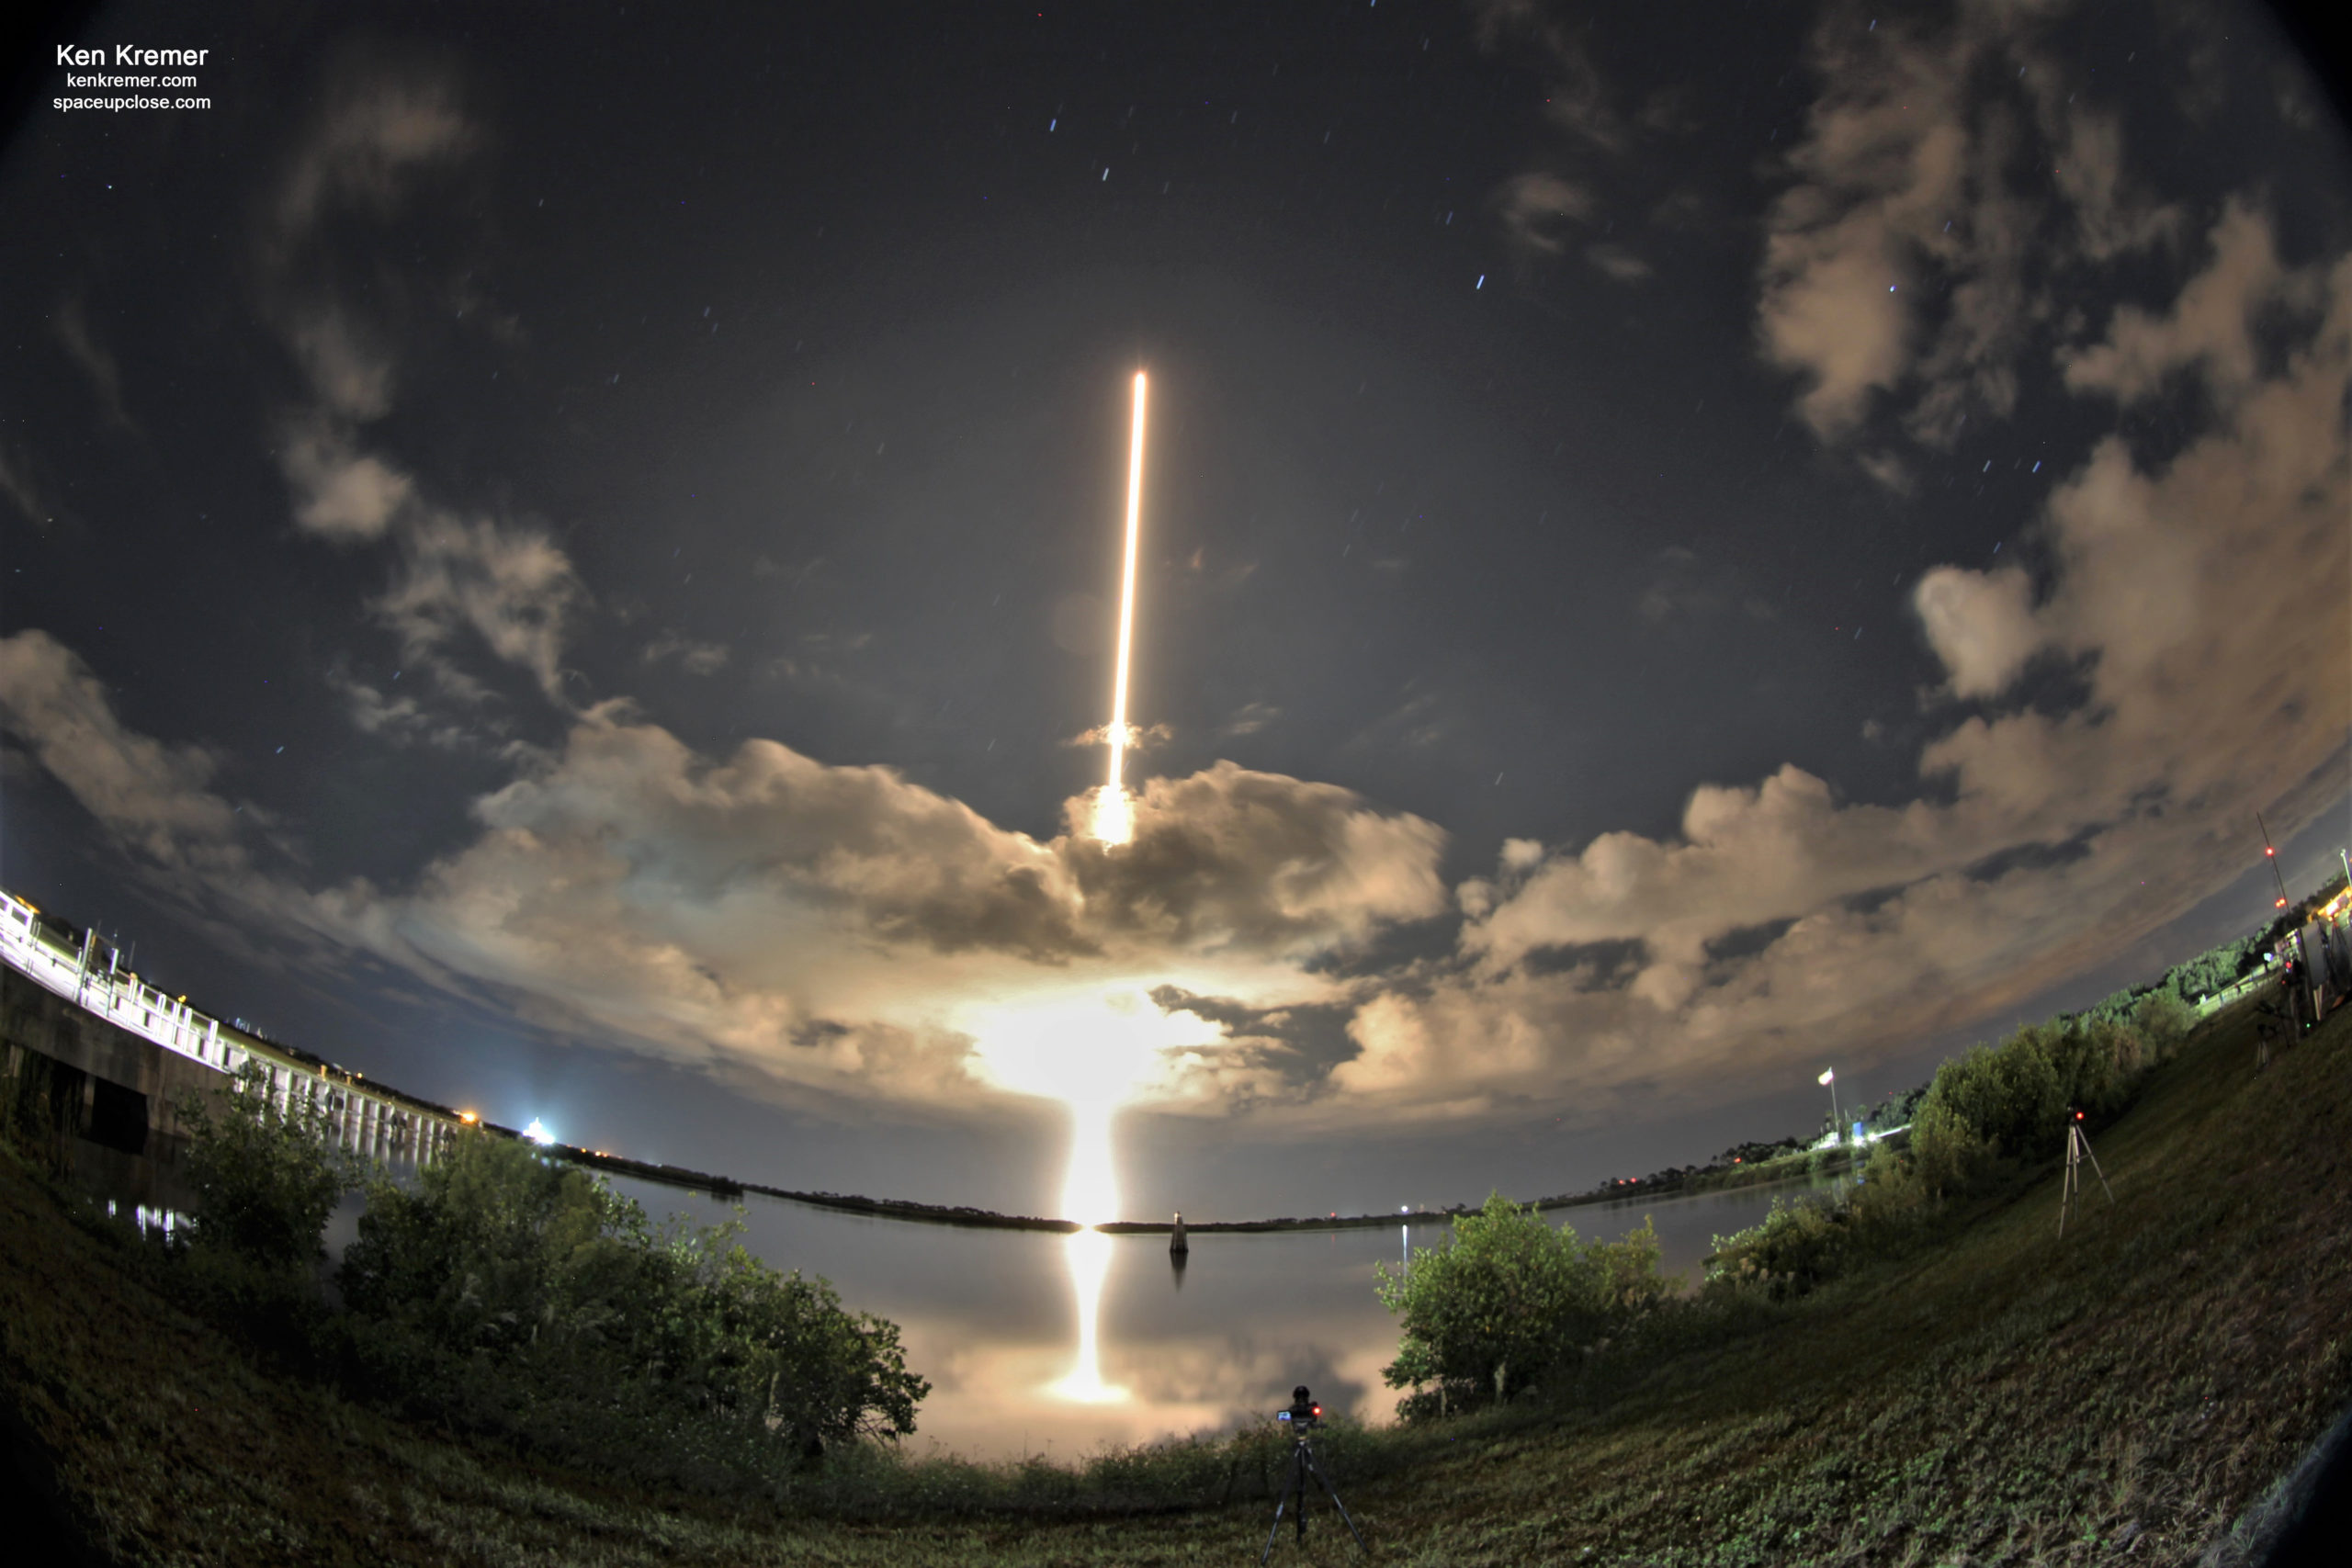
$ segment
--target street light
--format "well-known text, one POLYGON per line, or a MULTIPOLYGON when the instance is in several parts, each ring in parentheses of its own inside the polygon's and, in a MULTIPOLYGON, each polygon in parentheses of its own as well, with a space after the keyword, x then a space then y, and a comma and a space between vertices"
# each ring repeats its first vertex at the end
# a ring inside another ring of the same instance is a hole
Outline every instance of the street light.
POLYGON ((1835 1087, 1834 1068, 1826 1069, 1817 1078, 1817 1083, 1829 1088, 1832 1099, 1833 1113, 1832 1122, 1833 1134, 1840 1144, 1844 1142, 1843 1127, 1838 1112, 1835 1087))

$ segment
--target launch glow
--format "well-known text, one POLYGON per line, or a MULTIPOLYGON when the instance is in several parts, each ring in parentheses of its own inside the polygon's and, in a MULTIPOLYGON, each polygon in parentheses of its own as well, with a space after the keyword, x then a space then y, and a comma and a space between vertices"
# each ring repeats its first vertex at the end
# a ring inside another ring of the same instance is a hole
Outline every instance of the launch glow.
POLYGON ((1132 806, 1123 782, 1124 757, 1128 733, 1127 708, 1140 529, 1140 499, 1146 425, 1147 377, 1139 370, 1134 378, 1132 427, 1125 519, 1125 533, 1113 711, 1108 731, 1110 752, 1107 779, 1097 794, 1094 825, 1095 837, 1108 844, 1127 843, 1133 833, 1132 806))
POLYGON ((1114 1239, 1094 1227, 1118 1217, 1120 1207, 1113 1124, 1121 1109, 1145 1091, 1170 1058, 1211 1047, 1221 1037, 1216 1026, 1189 1013, 1163 1011, 1152 999, 1147 987, 1164 976, 1136 976, 1066 985, 1044 993, 991 999, 964 1023, 974 1038, 974 1066, 986 1079, 1005 1089, 1057 1100, 1069 1108, 1070 1142, 1059 1204, 1061 1213, 1084 1227, 1065 1239, 1064 1253, 1073 1295, 1078 1344, 1069 1372, 1046 1390, 1056 1398, 1091 1404, 1116 1404, 1131 1397, 1128 1390, 1103 1378, 1101 1362, 1100 1314, 1114 1250, 1114 1239))

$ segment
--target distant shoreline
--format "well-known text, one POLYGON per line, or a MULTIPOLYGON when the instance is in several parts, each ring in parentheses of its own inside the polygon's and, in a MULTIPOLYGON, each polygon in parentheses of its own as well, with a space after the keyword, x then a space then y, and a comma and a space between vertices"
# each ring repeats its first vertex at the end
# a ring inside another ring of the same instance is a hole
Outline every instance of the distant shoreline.
MULTIPOLYGON (((723 1200, 752 1194, 828 1210, 919 1224, 1068 1235, 1090 1228, 1069 1220, 839 1193, 788 1190, 662 1164, 655 1164, 558 1144, 547 1145, 545 1152, 593 1170, 646 1180, 723 1200)), ((1737 1190, 1803 1179, 1814 1173, 1810 1157, 1802 1154, 1746 1166, 1717 1167, 1624 1180, 1591 1191, 1537 1199, 1532 1206, 1545 1211, 1600 1205, 1645 1198, 1664 1199, 1737 1190)), ((1476 1204, 1458 1204, 1441 1209, 1419 1208, 1395 1213, 1282 1217, 1249 1220, 1185 1222, 1187 1235, 1336 1231, 1445 1220, 1476 1212, 1476 1204)), ((1112 1221, 1091 1228, 1114 1235, 1171 1235, 1173 1221, 1112 1221)), ((1836 1168, 1850 1168, 1850 1153, 1836 1168)))

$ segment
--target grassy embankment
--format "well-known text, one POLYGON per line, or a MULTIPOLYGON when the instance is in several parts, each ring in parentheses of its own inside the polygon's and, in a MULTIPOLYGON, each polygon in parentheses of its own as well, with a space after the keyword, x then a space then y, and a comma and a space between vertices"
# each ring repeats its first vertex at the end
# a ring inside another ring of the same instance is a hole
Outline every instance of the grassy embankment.
MULTIPOLYGON (((1384 1561, 1451 1564, 2093 1562, 2128 1544, 2135 1562, 2187 1562, 2289 1466, 2352 1392, 2352 1021, 2339 1017, 2256 1077, 2244 1011, 2217 1020, 2153 1077, 2134 1109, 2096 1137, 2118 1203, 2097 1192, 2063 1243, 2054 1238, 2055 1167, 1999 1195, 1954 1206, 1910 1247, 1795 1302, 1692 1315, 1689 1348, 1635 1367, 1598 1363, 1585 1387, 1450 1423, 1331 1436, 1331 1471, 1384 1561)), ((1084 1472, 913 1461, 816 1483, 796 1512, 715 1496, 634 1492, 444 1440, 268 1371, 154 1294, 126 1243, 7 1162, 0 1176, 0 1364, 8 1402, 49 1452, 66 1505, 107 1555, 133 1562, 1231 1562, 1264 1540, 1266 1466, 1280 1454, 1265 1434, 1099 1460, 1084 1472)), ((1318 1510, 1308 1561, 1353 1558, 1333 1518, 1318 1510)))

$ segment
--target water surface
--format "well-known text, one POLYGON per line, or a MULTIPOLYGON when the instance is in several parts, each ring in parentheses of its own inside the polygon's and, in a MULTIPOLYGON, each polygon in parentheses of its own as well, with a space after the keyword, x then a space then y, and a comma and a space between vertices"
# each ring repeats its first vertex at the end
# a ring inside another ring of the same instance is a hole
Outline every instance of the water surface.
MULTIPOLYGON (((910 1366, 933 1384, 920 1410, 914 1450, 936 1447, 983 1460, 1038 1453, 1067 1460, 1101 1448, 1220 1427, 1287 1404, 1292 1385, 1306 1382, 1330 1410, 1377 1423, 1392 1418, 1397 1393, 1383 1385, 1379 1370, 1395 1357, 1397 1327, 1374 1293, 1374 1265, 1443 1241, 1445 1220, 1372 1229, 1245 1235, 1193 1234, 1185 1269, 1173 1269, 1164 1236, 1109 1236, 965 1229, 853 1215, 753 1196, 744 1201, 745 1244, 773 1266, 829 1278, 847 1305, 899 1323, 910 1366), (1091 1358, 1082 1344, 1081 1290, 1097 1282, 1091 1358)), ((1650 1215, 1657 1228, 1665 1270, 1695 1281, 1713 1236, 1756 1224, 1782 1188, 1577 1207, 1551 1213, 1586 1239, 1615 1237, 1650 1215)), ((683 1212, 699 1224, 727 1217, 727 1207, 652 1184, 616 1181, 657 1217, 683 1212)))

